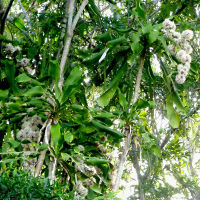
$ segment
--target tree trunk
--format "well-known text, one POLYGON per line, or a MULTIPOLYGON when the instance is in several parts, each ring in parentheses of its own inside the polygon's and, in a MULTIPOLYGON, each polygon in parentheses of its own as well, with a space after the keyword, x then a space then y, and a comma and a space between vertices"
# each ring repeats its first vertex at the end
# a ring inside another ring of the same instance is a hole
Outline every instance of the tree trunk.
MULTIPOLYGON (((127 154, 129 150, 130 145, 132 136, 132 133, 128 133, 130 134, 126 135, 126 138, 124 138, 124 147, 122 148, 122 152, 117 169, 117 174, 114 182, 113 191, 117 191, 119 189, 119 185, 121 178, 123 174, 124 169, 124 165, 127 159, 127 154)), ((142 73, 144 65, 145 57, 145 51, 144 51, 140 58, 140 63, 137 76, 135 90, 133 98, 133 104, 136 103, 136 102, 138 99, 140 89, 140 85, 142 77, 142 73)))

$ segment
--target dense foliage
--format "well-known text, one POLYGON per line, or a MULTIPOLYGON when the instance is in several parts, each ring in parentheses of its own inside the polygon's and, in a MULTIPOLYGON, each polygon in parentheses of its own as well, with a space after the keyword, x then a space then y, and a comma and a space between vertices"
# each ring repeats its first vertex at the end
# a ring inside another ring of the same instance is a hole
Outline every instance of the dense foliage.
POLYGON ((18 173, 16 170, 12 172, 1 174, 0 181, 0 191, 1 195, 0 199, 5 200, 9 200, 14 199, 18 200, 25 199, 23 200, 29 199, 27 200, 34 199, 41 200, 52 199, 57 200, 62 198, 63 199, 67 199, 62 197, 64 197, 65 190, 61 190, 61 186, 58 187, 60 188, 56 188, 56 185, 52 186, 49 182, 48 178, 41 178, 39 179, 34 177, 26 172, 22 171, 18 171, 18 173), (58 194, 60 194, 60 198, 59 196, 58 194))
MULTIPOLYGON (((143 200, 164 199, 169 200, 177 194, 184 195, 184 199, 199 199, 200 193, 199 160, 193 158, 198 156, 200 123, 199 108, 200 75, 199 38, 200 30, 198 1, 174 0, 161 1, 151 0, 127 0, 119 1, 105 0, 61 1, 53 0, 47 1, 43 0, 27 1, 23 0, 11 1, 0 1, 0 159, 0 170, 3 175, 0 180, 1 187, 5 198, 20 189, 22 195, 31 195, 40 194, 41 199, 50 198, 53 192, 57 191, 65 193, 62 198, 81 199, 117 199, 115 192, 126 190, 120 180, 128 181, 133 188, 129 198, 143 200), (52 186, 50 186, 46 178, 37 180, 24 172, 16 172, 24 169, 36 177, 48 177, 52 186), (172 176, 176 181, 176 186, 171 185, 165 177, 172 176), (28 183, 25 187, 19 187, 24 183, 28 183), (13 186, 19 181, 20 185, 13 186)), ((21 198, 31 199, 32 197, 25 196, 21 198)))

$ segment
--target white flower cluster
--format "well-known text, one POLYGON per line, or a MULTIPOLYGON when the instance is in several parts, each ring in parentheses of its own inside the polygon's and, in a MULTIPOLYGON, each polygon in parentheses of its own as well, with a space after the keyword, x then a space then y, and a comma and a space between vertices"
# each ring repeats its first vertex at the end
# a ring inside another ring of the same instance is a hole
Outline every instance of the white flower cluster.
POLYGON ((28 170, 26 171, 30 170, 33 171, 34 168, 37 162, 37 158, 33 158, 33 159, 26 160, 23 162, 23 166, 24 170, 28 170))
POLYGON ((6 53, 11 53, 12 54, 17 51, 20 51, 22 49, 18 46, 15 47, 11 44, 7 44, 5 50, 6 53))
POLYGON ((83 185, 89 187, 93 186, 94 184, 95 182, 96 184, 96 179, 93 177, 89 177, 91 178, 88 178, 83 181, 83 185))
POLYGON ((30 142, 34 141, 37 142, 37 141, 40 136, 40 128, 39 130, 38 125, 42 125, 42 121, 40 117, 36 115, 32 116, 34 117, 26 117, 22 120, 23 124, 22 123, 22 128, 17 134, 17 139, 20 140, 29 140, 30 142))
POLYGON ((83 199, 83 197, 85 198, 86 197, 88 193, 88 189, 86 188, 93 186, 94 184, 95 182, 96 184, 96 179, 93 177, 88 178, 84 179, 86 180, 80 181, 81 180, 77 181, 77 182, 75 186, 75 190, 76 190, 74 197, 74 200, 78 200, 83 199))
POLYGON ((79 193, 75 196, 79 196, 80 195, 82 197, 86 197, 88 193, 88 189, 85 187, 84 187, 82 182, 81 181, 77 181, 76 186, 76 192, 79 193))
POLYGON ((78 145, 78 148, 82 151, 86 150, 85 149, 83 145, 78 145))
POLYGON ((79 171, 87 176, 92 176, 96 174, 97 173, 95 168, 93 166, 89 166, 85 164, 78 164, 80 165, 76 165, 75 168, 78 172, 79 171))
MULTIPOLYGON (((42 121, 40 117, 36 115, 32 116, 34 117, 30 117, 26 116, 22 121, 23 123, 21 129, 17 134, 17 139, 23 141, 23 140, 27 140, 31 142, 38 142, 38 140, 40 137, 40 130, 38 126, 41 125, 42 125, 42 121)), ((23 163, 23 166, 24 170, 29 170, 33 171, 36 164, 37 163, 37 159, 35 158, 27 160, 26 159, 23 163)), ((30 144, 22 144, 22 145, 24 149, 24 156, 29 156, 30 154, 29 150, 30 151, 35 151, 34 147, 30 144)))
POLYGON ((192 48, 189 43, 189 42, 193 37, 193 31, 189 30, 186 30, 181 33, 174 31, 176 30, 176 26, 173 22, 168 19, 165 19, 164 23, 163 21, 163 28, 162 30, 165 36, 168 38, 172 39, 175 43, 175 45, 171 44, 168 45, 168 49, 171 55, 176 55, 176 57, 181 64, 180 63, 177 67, 178 73, 176 76, 176 82, 179 84, 183 84, 185 81, 187 76, 190 69, 191 58, 190 54, 192 53, 192 48))
POLYGON ((26 58, 24 58, 19 61, 18 62, 20 66, 25 67, 29 65, 30 59, 26 58))

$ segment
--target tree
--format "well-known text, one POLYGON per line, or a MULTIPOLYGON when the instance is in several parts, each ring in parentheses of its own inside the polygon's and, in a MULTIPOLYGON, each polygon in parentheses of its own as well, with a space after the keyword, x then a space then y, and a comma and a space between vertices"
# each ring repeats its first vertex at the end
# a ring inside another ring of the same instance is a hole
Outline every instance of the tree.
POLYGON ((74 198, 93 199, 107 194, 111 191, 116 191, 120 189, 120 181, 123 177, 128 175, 124 170, 126 163, 132 163, 137 175, 138 184, 134 186, 135 192, 131 199, 168 199, 178 192, 164 179, 167 173, 172 174, 180 185, 181 190, 186 198, 198 199, 199 191, 197 174, 194 169, 193 156, 198 147, 195 141, 198 136, 199 103, 195 103, 199 96, 199 52, 198 48, 199 17, 196 11, 197 1, 142 1, 137 0, 121 1, 95 1, 91 0, 75 1, 45 1, 37 0, 32 2, 20 0, 0 3, 1 33, 0 39, 1 61, 0 115, 1 123, 1 168, 9 170, 10 164, 14 164, 16 168, 29 170, 36 176, 48 176, 52 185, 60 176, 68 187, 68 198, 74 198), (119 159, 114 159, 112 155, 116 147, 120 153, 119 159), (185 175, 186 169, 185 165, 189 167, 191 175, 185 175), (160 120, 166 124, 160 125, 160 120))

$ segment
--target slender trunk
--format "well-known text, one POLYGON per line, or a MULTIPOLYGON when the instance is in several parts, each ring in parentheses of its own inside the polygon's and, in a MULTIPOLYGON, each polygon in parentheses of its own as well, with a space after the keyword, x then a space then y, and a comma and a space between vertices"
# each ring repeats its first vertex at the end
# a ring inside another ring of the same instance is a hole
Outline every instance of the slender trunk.
POLYGON ((82 13, 85 8, 85 7, 88 3, 88 0, 84 0, 81 5, 73 21, 74 4, 75 0, 70 0, 69 5, 68 15, 69 15, 68 19, 67 36, 66 41, 65 43, 63 52, 60 64, 60 78, 58 86, 62 92, 62 89, 64 81, 64 71, 68 56, 71 43, 71 41, 73 37, 74 30, 80 17, 82 13))
POLYGON ((138 158, 137 152, 137 148, 133 140, 132 143, 132 156, 131 156, 134 168, 135 168, 137 175, 138 183, 139 195, 139 199, 141 200, 145 200, 145 193, 143 187, 143 177, 141 175, 139 163, 138 158))
POLYGON ((126 138, 124 140, 124 146, 122 150, 122 155, 121 153, 120 161, 118 165, 118 168, 117 175, 114 181, 113 188, 114 191, 118 190, 119 186, 120 180, 122 176, 125 162, 126 162, 126 158, 128 153, 129 147, 131 140, 131 128, 130 126, 130 130, 128 126, 126 129, 126 138))
POLYGON ((65 5, 65 17, 64 15, 63 21, 62 30, 60 38, 60 42, 56 58, 57 58, 58 61, 60 59, 60 55, 64 45, 64 40, 63 42, 66 31, 67 19, 67 18, 69 6, 69 2, 67 1, 65 5))
MULTIPOLYGON (((39 156, 35 171, 35 177, 39 176, 41 172, 41 171, 44 161, 46 155, 47 149, 46 149, 42 151, 41 150, 40 156, 39 156)), ((43 144, 49 144, 50 134, 51 124, 52 120, 49 120, 49 122, 47 124, 45 131, 44 139, 43 144)))
MULTIPOLYGON (((3 5, 1 1, 0 2, 0 34, 3 35, 5 27, 7 17, 10 10, 14 1, 15 0, 10 0, 10 2, 9 2, 7 7, 5 11, 3 9, 3 5)), ((1 56, 2 44, 2 40, 0 40, 0 58, 1 56)))
POLYGON ((49 169, 49 176, 50 184, 53 184, 56 179, 56 172, 57 162, 57 158, 53 157, 50 158, 49 169))
MULTIPOLYGON (((119 162, 118 166, 117 173, 114 184, 113 189, 113 191, 117 191, 118 190, 120 181, 123 174, 124 169, 124 165, 126 161, 127 157, 127 154, 129 150, 132 136, 132 132, 128 133, 124 139, 124 147, 123 147, 121 156, 119 162)), ((140 63, 136 80, 135 93, 134 91, 133 101, 133 105, 138 99, 138 98, 140 90, 140 86, 142 77, 142 73, 144 65, 145 57, 145 53, 144 51, 140 58, 140 63)))
MULTIPOLYGON (((0 24, 1 24, 0 30, 0 34, 2 34, 3 35, 5 27, 6 19, 11 8, 14 1, 15 0, 10 0, 10 1, 6 9, 3 13, 2 15, 0 24)), ((2 4, 1 2, 1 6, 2 8, 2 4)))

